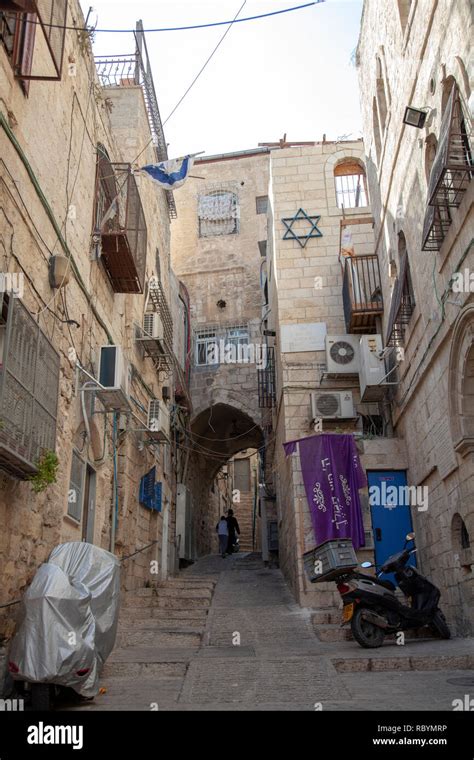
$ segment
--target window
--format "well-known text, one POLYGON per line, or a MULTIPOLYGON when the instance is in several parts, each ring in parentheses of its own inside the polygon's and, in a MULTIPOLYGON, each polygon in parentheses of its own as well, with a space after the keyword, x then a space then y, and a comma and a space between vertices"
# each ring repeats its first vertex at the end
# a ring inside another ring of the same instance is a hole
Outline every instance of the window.
POLYGON ((233 328, 229 328, 227 332, 227 337, 226 344, 234 346, 237 357, 243 352, 241 347, 248 346, 249 340, 249 336, 247 327, 235 327, 233 328))
POLYGON ((84 493, 84 486, 85 464, 76 450, 73 450, 72 455, 70 478, 68 494, 68 515, 80 523, 82 516, 82 509, 84 493))
POLYGON ((61 0, 61 2, 38 0, 15 0, 14 8, 18 8, 19 12, 0 11, 0 39, 10 59, 16 78, 20 79, 26 92, 28 88, 27 84, 29 79, 50 80, 60 80, 63 60, 65 32, 68 4, 67 0, 61 0), (45 54, 38 57, 33 68, 36 28, 42 31, 41 47, 45 54))
POLYGON ((249 459, 236 459, 234 462, 234 488, 242 492, 248 492, 251 490, 250 469, 250 463, 249 459))
POLYGON ((261 196, 256 198, 256 208, 257 214, 267 214, 268 208, 268 196, 261 196))
POLYGON ((217 363, 216 349, 217 335, 216 330, 207 330, 199 331, 196 335, 195 349, 196 365, 201 366, 213 364, 217 363))
POLYGON ((368 206, 367 193, 367 186, 365 172, 362 166, 355 161, 347 161, 337 165, 334 172, 335 178, 337 204, 339 208, 353 208, 368 206))
POLYGON ((377 166, 380 162, 381 152, 381 138, 379 121, 377 105, 377 101, 375 97, 373 99, 372 111, 373 129, 373 134, 375 151, 375 155, 377 166))
POLYGON ((412 3, 412 0, 397 0, 400 23, 402 28, 402 32, 404 33, 407 25, 411 7, 412 3))
POLYGON ((406 327, 409 323, 415 307, 415 299, 407 251, 406 241, 404 233, 400 231, 398 244, 399 262, 399 266, 400 276, 396 279, 392 293, 392 300, 388 323, 387 338, 386 342, 388 346, 400 346, 403 344, 406 327))
POLYGON ((201 195, 198 200, 199 237, 203 237, 236 234, 239 232, 239 209, 238 198, 236 194, 232 192, 224 190, 217 190, 205 195, 201 195))
POLYGON ((425 145, 425 174, 427 183, 429 184, 429 180, 436 155, 437 147, 437 141, 436 136, 432 133, 426 138, 425 145))

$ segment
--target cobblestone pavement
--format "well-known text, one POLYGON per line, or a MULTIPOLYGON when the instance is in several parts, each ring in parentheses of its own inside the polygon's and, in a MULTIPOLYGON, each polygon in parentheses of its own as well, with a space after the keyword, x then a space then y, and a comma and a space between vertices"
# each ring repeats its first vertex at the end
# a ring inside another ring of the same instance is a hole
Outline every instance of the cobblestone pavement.
POLYGON ((412 640, 401 646, 391 643, 376 651, 363 650, 352 640, 330 643, 319 641, 312 626, 310 612, 296 605, 279 570, 264 568, 259 555, 238 555, 224 560, 219 556, 205 557, 180 574, 184 578, 218 578, 201 645, 193 648, 165 648, 158 653, 149 647, 127 653, 127 648, 117 651, 113 676, 102 679, 106 694, 79 708, 89 710, 286 710, 305 711, 330 710, 451 710, 453 700, 474 692, 473 652, 472 641, 461 639, 446 641, 412 640), (142 665, 134 672, 131 661, 138 659, 142 665), (119 667, 122 663, 125 669, 121 676, 119 667))

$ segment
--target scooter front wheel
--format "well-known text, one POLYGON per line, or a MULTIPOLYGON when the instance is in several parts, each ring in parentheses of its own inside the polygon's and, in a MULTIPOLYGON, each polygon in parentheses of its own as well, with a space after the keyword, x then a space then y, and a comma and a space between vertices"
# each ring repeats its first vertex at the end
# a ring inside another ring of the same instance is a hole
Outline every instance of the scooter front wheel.
POLYGON ((385 635, 384 630, 370 622, 363 617, 364 608, 357 608, 351 620, 351 630, 354 638, 361 647, 366 648, 377 648, 383 645, 385 635))
POLYGON ((437 609, 433 617, 432 621, 432 625, 436 632, 444 639, 450 639, 451 633, 446 621, 444 614, 440 609, 437 609))

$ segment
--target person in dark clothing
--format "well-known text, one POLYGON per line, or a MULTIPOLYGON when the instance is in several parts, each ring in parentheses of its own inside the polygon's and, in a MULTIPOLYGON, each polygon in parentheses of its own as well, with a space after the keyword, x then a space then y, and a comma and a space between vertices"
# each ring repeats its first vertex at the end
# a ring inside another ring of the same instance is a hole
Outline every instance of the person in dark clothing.
POLYGON ((233 553, 233 547, 236 541, 236 534, 240 535, 240 530, 239 525, 237 520, 234 516, 233 510, 229 509, 227 513, 228 537, 227 549, 227 553, 229 554, 233 553))

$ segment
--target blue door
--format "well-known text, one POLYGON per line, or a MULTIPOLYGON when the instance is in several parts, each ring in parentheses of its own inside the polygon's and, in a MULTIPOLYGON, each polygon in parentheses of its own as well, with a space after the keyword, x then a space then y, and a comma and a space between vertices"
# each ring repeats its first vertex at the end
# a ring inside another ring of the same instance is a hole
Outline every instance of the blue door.
MULTIPOLYGON (((367 475, 369 490, 369 499, 374 539, 375 561, 378 568, 390 556, 403 550, 406 533, 412 532, 412 521, 410 509, 404 488, 407 484, 406 471, 368 471, 367 475)), ((383 574, 382 578, 395 582, 394 574, 383 574)), ((415 555, 411 555, 409 564, 416 565, 415 555)))

